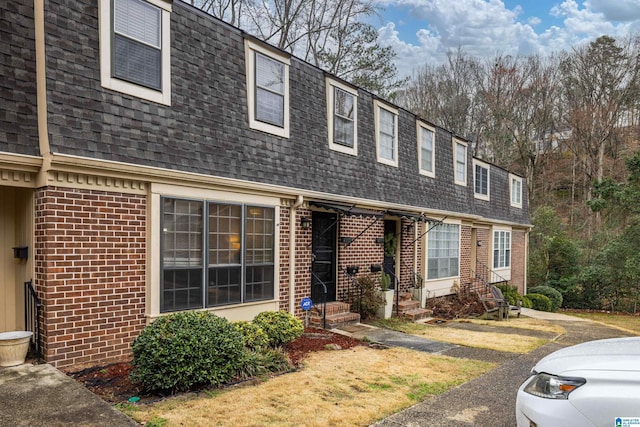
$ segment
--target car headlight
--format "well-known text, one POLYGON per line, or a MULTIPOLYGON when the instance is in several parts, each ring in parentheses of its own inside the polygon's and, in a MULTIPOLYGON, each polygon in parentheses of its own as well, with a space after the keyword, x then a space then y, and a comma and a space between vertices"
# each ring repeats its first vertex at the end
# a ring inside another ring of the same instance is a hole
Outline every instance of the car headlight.
POLYGON ((544 373, 535 373, 523 390, 528 393, 538 397, 550 399, 568 399, 569 394, 576 389, 586 383, 586 380, 582 378, 556 376, 544 373))

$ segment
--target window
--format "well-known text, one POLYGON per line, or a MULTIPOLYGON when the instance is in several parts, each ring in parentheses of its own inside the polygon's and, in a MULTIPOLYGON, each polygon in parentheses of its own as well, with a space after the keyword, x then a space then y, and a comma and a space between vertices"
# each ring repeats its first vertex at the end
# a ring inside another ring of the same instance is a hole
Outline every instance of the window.
POLYGON ((327 83, 328 131, 329 147, 333 150, 348 154, 357 155, 357 90, 331 79, 327 79, 327 83))
POLYGON ((378 162, 397 167, 398 165, 398 138, 397 125, 398 111, 376 100, 374 101, 376 142, 377 148, 377 158, 378 162))
POLYGON ((427 257, 428 261, 427 274, 427 279, 438 279, 450 277, 454 277, 459 275, 459 242, 460 226, 456 224, 441 224, 432 229, 428 234, 428 246, 427 257))
POLYGON ((250 128, 287 138, 289 137, 289 58, 250 41, 246 40, 245 45, 249 118, 250 128))
POLYGON ((171 105, 170 52, 170 17, 171 3, 163 0, 103 0, 100 4, 100 31, 101 81, 102 87, 167 105, 171 105))
POLYGON ((454 139, 454 182, 459 185, 466 185, 467 181, 466 176, 467 178, 467 146, 465 143, 458 141, 454 139))
POLYGON ((493 269, 510 268, 511 241, 511 231, 494 231, 493 254, 493 269))
POLYGON ((522 178, 513 175, 509 175, 510 182, 511 204, 512 206, 522 208, 522 178))
POLYGON ((420 174, 426 175, 431 177, 435 177, 435 130, 419 122, 417 125, 418 155, 419 169, 420 174))
POLYGON ((484 200, 489 200, 489 165, 486 164, 474 159, 473 163, 474 165, 474 194, 476 198, 484 200))
POLYGON ((210 307, 273 299, 274 295, 274 260, 275 208, 255 206, 162 198, 162 267, 161 308, 162 312, 210 307))

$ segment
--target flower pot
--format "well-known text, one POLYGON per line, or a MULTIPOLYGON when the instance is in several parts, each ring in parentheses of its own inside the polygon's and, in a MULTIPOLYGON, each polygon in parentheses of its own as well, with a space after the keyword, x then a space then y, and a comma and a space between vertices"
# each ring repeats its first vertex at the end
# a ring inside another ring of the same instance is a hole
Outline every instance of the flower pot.
POLYGON ((379 307, 377 312, 377 316, 384 319, 387 319, 391 317, 393 312, 394 296, 394 289, 385 291, 381 291, 384 301, 383 305, 379 307))
POLYGON ((29 331, 13 331, 9 332, 0 333, 0 366, 3 367, 16 366, 24 363, 29 347, 30 340, 33 333, 29 331))

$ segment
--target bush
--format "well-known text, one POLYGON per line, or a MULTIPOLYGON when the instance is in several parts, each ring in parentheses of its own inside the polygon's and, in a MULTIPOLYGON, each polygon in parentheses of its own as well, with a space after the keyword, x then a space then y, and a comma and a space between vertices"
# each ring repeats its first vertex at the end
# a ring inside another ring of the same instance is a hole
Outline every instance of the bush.
POLYGON ((241 368, 247 358, 247 352, 243 344, 243 338, 234 326, 226 320, 209 312, 183 312, 160 317, 144 328, 142 332, 132 343, 133 358, 133 369, 130 380, 141 385, 148 390, 183 391, 198 385, 219 385, 232 379, 241 368))
POLYGON ((525 308, 529 308, 529 309, 533 308, 533 305, 530 299, 526 296, 521 296, 520 299, 522 303, 522 307, 525 308))
POLYGON ((552 305, 550 298, 544 295, 530 293, 525 296, 530 300, 532 304, 532 308, 536 310, 550 312, 552 305))
POLYGON ((529 289, 529 292, 535 294, 539 294, 547 296, 551 301, 551 311, 555 311, 562 306, 563 298, 562 294, 557 290, 549 286, 538 286, 529 289))
POLYGON ((356 280, 356 284, 360 290, 358 297, 354 298, 351 305, 352 310, 361 314, 363 320, 369 319, 375 317, 379 307, 385 303, 384 297, 383 297, 377 284, 374 280, 371 275, 363 275, 356 280))
POLYGON ((250 350, 257 350, 268 346, 269 342, 269 337, 261 327, 254 323, 246 321, 238 321, 233 323, 234 326, 242 336, 244 345, 250 350))
POLYGON ((276 347, 289 342, 301 336, 304 331, 304 327, 301 320, 284 311, 266 311, 258 314, 254 319, 253 323, 264 331, 268 338, 269 346, 276 347))
POLYGON ((510 305, 517 305, 518 301, 522 300, 522 296, 518 293, 517 288, 518 287, 507 284, 502 285, 497 285, 503 295, 508 301, 510 305))

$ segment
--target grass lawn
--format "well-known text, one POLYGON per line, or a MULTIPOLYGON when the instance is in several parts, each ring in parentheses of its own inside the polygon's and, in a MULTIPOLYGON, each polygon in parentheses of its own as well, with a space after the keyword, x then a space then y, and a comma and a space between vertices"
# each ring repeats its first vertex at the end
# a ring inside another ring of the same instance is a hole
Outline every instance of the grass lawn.
POLYGON ((437 325, 411 323, 392 319, 381 321, 376 321, 375 325, 435 340, 472 347, 515 353, 527 353, 547 343, 548 339, 539 338, 522 335, 517 335, 499 332, 500 328, 517 328, 559 333, 563 333, 564 329, 557 327, 549 322, 522 317, 501 322, 476 320, 466 322, 484 324, 494 327, 498 331, 482 332, 460 329, 437 325))
POLYGON ((564 314, 592 320, 636 335, 640 335, 640 316, 636 316, 627 314, 615 314, 599 312, 564 312, 564 314))
POLYGON ((255 384, 199 393, 191 393, 149 404, 128 405, 120 408, 138 422, 147 422, 146 426, 262 426, 267 425, 290 426, 357 426, 368 425, 421 401, 429 396, 441 394, 451 388, 468 381, 492 369, 496 365, 486 362, 433 355, 401 348, 381 349, 357 347, 348 350, 324 351, 310 354, 303 369, 255 384))

